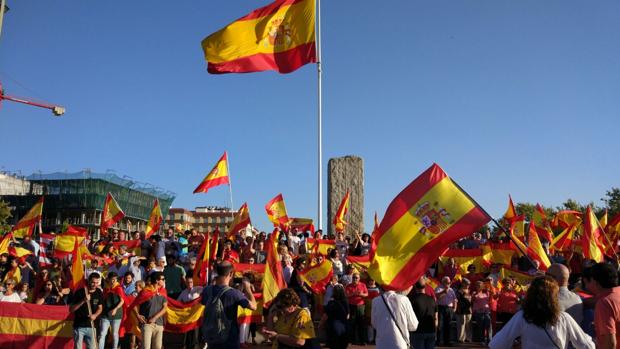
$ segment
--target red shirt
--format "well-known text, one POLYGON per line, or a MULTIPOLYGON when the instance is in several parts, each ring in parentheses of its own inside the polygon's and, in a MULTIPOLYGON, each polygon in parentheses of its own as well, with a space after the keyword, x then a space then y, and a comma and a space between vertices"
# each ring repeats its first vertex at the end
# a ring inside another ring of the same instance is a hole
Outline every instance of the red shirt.
POLYGON ((502 290, 499 295, 497 303, 497 312, 513 313, 511 314, 517 313, 518 303, 517 305, 518 296, 514 290, 502 290))
POLYGON ((352 305, 364 305, 364 297, 360 295, 354 295, 355 292, 360 293, 367 294, 368 292, 366 285, 362 282, 358 282, 355 286, 352 282, 346 286, 345 290, 348 297, 348 303, 352 305))
POLYGON ((599 295, 595 307, 594 319, 595 331, 598 339, 602 335, 615 334, 616 338, 616 343, 620 343, 620 328, 619 324, 620 320, 620 287, 615 287, 610 290, 599 295))

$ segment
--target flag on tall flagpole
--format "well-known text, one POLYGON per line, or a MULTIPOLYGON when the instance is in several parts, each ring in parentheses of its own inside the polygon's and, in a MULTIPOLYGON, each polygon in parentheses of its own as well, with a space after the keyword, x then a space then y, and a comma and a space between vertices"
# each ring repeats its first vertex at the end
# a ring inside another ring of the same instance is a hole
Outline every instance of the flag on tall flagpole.
POLYGON ((193 192, 194 193, 207 193, 209 189, 213 187, 230 183, 229 176, 227 156, 227 152, 224 153, 217 163, 193 192))
POLYGON ((36 224, 41 222, 44 199, 42 196, 35 204, 15 225, 11 230, 11 232, 15 238, 22 238, 26 236, 31 236, 33 232, 34 228, 36 224))
POLYGON ((238 232, 246 227, 251 224, 249 209, 246 202, 239 209, 237 213, 235 214, 232 222, 230 223, 228 231, 228 238, 232 237, 238 232))
POLYGON ((163 219, 162 213, 160 207, 157 197, 154 202, 154 205, 149 218, 145 231, 145 235, 147 239, 154 233, 158 232, 163 219))
POLYGON ((603 253, 604 249, 602 239, 604 239, 604 232, 599 222, 590 206, 588 206, 585 215, 583 236, 581 237, 583 254, 586 259, 592 259, 598 262, 602 262, 604 258, 603 253))
POLYGON ((107 235, 107 230, 123 218, 125 215, 124 213, 114 198, 111 193, 108 192, 104 203, 102 215, 101 220, 100 230, 103 235, 107 235))
POLYGON ((289 218, 287 214, 286 208, 282 194, 278 194, 278 195, 268 202, 265 207, 269 220, 273 223, 275 227, 278 227, 284 230, 288 229, 289 222, 289 218))
POLYGON ((317 59, 315 40, 315 0, 277 0, 270 4, 255 10, 233 22, 222 29, 210 35, 202 41, 202 46, 208 65, 208 72, 213 74, 226 73, 245 73, 272 70, 282 73, 289 73, 308 63, 315 63, 317 59))
POLYGON ((402 191, 390 204, 373 239, 371 250, 371 264, 368 270, 371 277, 378 283, 389 289, 402 290, 410 286, 425 273, 450 244, 477 231, 490 220, 489 215, 472 200, 437 164, 433 164, 402 191))
POLYGON ((345 221, 345 217, 348 211, 350 204, 350 193, 351 192, 347 191, 340 204, 336 213, 334 217, 334 221, 333 221, 335 228, 336 232, 344 232, 345 227, 348 223, 345 221))

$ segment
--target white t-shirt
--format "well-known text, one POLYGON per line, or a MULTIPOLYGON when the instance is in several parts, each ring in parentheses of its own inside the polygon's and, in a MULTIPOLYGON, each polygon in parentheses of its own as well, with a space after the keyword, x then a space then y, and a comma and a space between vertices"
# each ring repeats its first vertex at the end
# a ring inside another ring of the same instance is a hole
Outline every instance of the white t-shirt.
POLYGON ((22 303, 22 300, 18 293, 14 292, 9 296, 5 295, 0 296, 0 302, 21 303, 22 303))
POLYGON ((298 255, 299 253, 299 249, 301 241, 302 240, 298 237, 294 235, 291 235, 287 237, 288 245, 290 249, 291 253, 295 254, 293 255, 298 255))
POLYGON ((382 296, 375 297, 372 302, 371 324, 376 330, 376 348, 398 348, 407 349, 407 344, 404 338, 410 343, 409 332, 415 331, 418 325, 418 321, 413 309, 410 301, 406 296, 390 291, 386 291, 383 296, 399 326, 397 326, 385 305, 382 296))
POLYGON ((498 333, 494 335, 488 347, 494 349, 511 349, 515 338, 521 337, 521 347, 531 349, 546 349, 559 347, 560 348, 568 348, 569 341, 576 348, 593 349, 596 347, 590 336, 586 334, 569 314, 565 312, 561 312, 558 322, 555 326, 546 326, 547 334, 544 329, 526 321, 523 316, 523 311, 518 311, 511 319, 498 333))

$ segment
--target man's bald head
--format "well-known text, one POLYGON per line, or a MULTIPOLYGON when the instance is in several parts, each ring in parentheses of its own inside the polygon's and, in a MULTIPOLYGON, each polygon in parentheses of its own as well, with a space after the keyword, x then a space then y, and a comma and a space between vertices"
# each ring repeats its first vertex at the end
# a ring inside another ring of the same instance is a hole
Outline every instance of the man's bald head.
POLYGON ((559 286, 564 287, 568 285, 569 278, 569 274, 570 274, 568 269, 565 265, 556 263, 550 266, 547 271, 547 274, 551 276, 558 282, 559 286))

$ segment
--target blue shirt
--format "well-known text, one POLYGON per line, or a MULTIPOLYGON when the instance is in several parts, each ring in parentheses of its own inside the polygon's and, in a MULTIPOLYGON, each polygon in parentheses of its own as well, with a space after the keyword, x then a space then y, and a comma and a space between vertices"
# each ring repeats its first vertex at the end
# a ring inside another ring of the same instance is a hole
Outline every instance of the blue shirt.
MULTIPOLYGON (((245 308, 249 308, 249 301, 243 293, 237 289, 232 288, 225 293, 220 298, 223 304, 226 317, 231 321, 231 328, 226 342, 220 345, 215 346, 209 345, 209 348, 226 348, 235 349, 240 348, 239 333, 239 326, 237 320, 237 314, 238 306, 245 308)), ((215 285, 211 286, 206 286, 203 290, 201 296, 201 303, 206 306, 211 301, 208 296, 209 289, 212 289, 211 293, 214 297, 225 287, 220 285, 215 285)), ((205 312, 207 309, 205 306, 205 312)), ((205 316, 209 316, 206 313, 205 316)))

